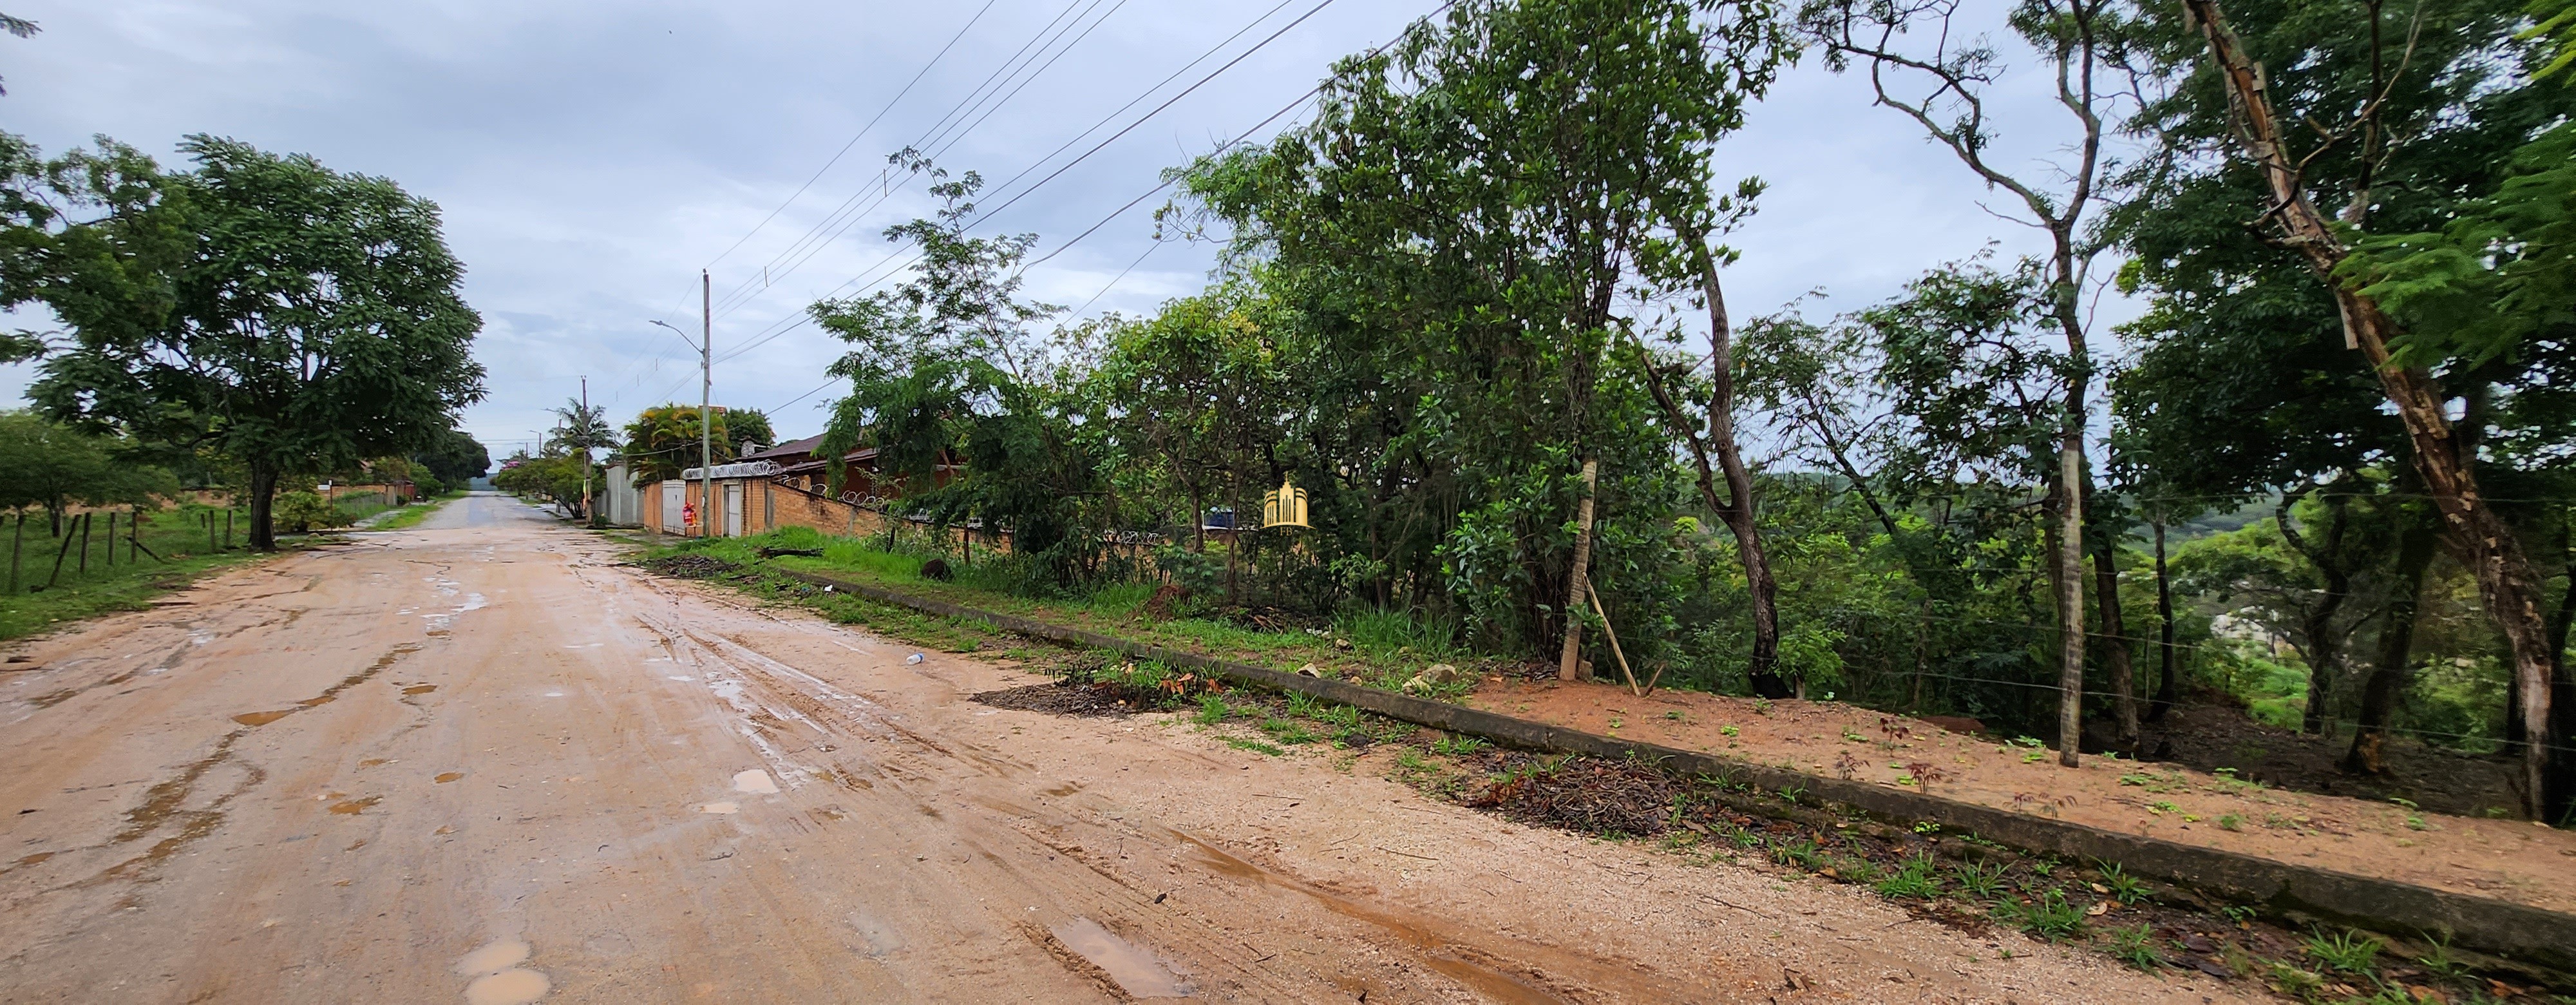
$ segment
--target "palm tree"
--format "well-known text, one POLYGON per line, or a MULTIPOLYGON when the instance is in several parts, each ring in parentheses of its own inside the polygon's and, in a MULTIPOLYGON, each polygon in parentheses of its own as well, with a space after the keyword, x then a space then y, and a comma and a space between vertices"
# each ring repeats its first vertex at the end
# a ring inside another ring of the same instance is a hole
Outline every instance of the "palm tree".
POLYGON ((590 502, 592 478, 593 448, 616 447, 619 441, 616 432, 605 420, 605 406, 586 406, 579 398, 568 398, 566 407, 552 410, 560 419, 552 443, 577 454, 582 463, 583 485, 580 514, 585 520, 593 520, 590 502))

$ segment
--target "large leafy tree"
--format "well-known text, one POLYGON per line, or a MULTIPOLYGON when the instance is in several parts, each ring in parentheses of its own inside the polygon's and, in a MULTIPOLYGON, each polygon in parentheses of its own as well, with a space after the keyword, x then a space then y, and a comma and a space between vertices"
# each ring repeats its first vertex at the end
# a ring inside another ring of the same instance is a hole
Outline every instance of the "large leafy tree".
MULTIPOLYGON (((1598 461, 1602 484, 1592 578, 1648 636, 1662 630, 1674 583, 1661 583, 1673 509, 1690 487, 1670 466, 1676 438, 1642 376, 1611 351, 1639 321, 1640 298, 1702 287, 1725 250, 1702 244, 1721 230, 1707 157, 1748 99, 1768 84, 1777 56, 1776 9, 1761 3, 1600 4, 1559 0, 1457 3, 1441 22, 1417 24, 1386 50, 1345 61, 1323 87, 1316 119, 1265 145, 1197 164, 1187 181, 1190 193, 1231 230, 1235 258, 1279 294, 1314 346, 1321 427, 1306 443, 1352 452, 1319 465, 1388 519, 1346 545, 1375 562, 1413 566, 1491 646, 1533 648, 1553 638, 1573 613, 1575 515, 1585 459, 1598 461)), ((1761 638, 1753 670, 1771 692, 1783 691, 1761 638)))
MULTIPOLYGON (((2367 0, 2256 0, 2226 4, 2189 0, 2178 8, 2145 8, 2156 57, 2180 82, 2137 120, 2155 143, 2136 180, 2140 197, 2122 239, 2138 251, 2138 276, 2168 319, 2141 332, 2153 340, 2201 343, 2174 353, 2233 365, 2156 383, 2181 395, 2176 413, 2260 415, 2273 400, 2350 422, 2284 426, 2273 444, 2254 438, 2249 456, 2350 469, 2357 461, 2406 470, 2405 486, 2433 501, 2446 537, 2476 574, 2486 605, 2512 659, 2522 728, 2533 735, 2521 781, 2535 814, 2576 795, 2576 775, 2547 770, 2552 664, 2541 572, 2529 543, 2540 520, 2512 500, 2545 497, 2534 468, 2482 447, 2515 438, 2522 392, 2549 384, 2546 342, 2496 328, 2518 351, 2448 337, 2439 318, 2404 312, 2405 289, 2372 290, 2347 259, 2377 236, 2434 232, 2468 209, 2463 201, 2498 190, 2518 151, 2576 106, 2566 88, 2522 85, 2521 75, 2543 64, 2547 50, 2515 39, 2521 13, 2514 0, 2447 0, 2400 8, 2367 0), (2261 351, 2231 355, 2213 343, 2231 338, 2261 351)), ((2219 440, 2245 440, 2224 426, 2208 425, 2219 440)))
POLYGON ((270 504, 281 478, 431 446, 451 424, 455 410, 481 398, 483 370, 468 354, 481 320, 458 294, 463 268, 444 245, 437 208, 385 179, 332 171, 308 156, 270 154, 234 140, 199 135, 182 144, 197 167, 170 174, 134 150, 110 142, 49 161, 15 136, 0 141, 0 293, 10 305, 42 304, 69 329, 50 350, 29 396, 56 419, 161 443, 211 450, 246 469, 253 547, 274 548, 270 504))

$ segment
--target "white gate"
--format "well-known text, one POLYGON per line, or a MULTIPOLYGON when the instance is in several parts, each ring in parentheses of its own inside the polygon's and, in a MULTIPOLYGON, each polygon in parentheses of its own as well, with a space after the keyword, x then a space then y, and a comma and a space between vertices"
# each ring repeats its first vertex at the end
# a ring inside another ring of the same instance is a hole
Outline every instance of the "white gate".
POLYGON ((684 503, 682 482, 675 480, 666 480, 661 483, 661 523, 663 532, 676 534, 684 532, 683 511, 684 503))
POLYGON ((744 486, 738 482, 724 484, 723 505, 723 513, 725 536, 732 537, 743 537, 743 494, 744 486))

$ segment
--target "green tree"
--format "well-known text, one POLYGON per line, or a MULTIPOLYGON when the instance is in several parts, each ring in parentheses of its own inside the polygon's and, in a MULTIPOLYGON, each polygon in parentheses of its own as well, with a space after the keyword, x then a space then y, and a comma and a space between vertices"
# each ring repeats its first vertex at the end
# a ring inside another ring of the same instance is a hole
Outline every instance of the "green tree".
MULTIPOLYGON (((2535 522, 2509 500, 2538 497, 2530 473, 2481 455, 2516 388, 2546 384, 2540 355, 2463 353, 2469 344, 2415 333, 2344 266, 2357 244, 2378 235, 2434 231, 2459 212, 2461 199, 2494 192, 2517 152, 2576 105, 2566 88, 2518 86, 2517 76, 2545 65, 2548 49, 2514 40, 2521 12, 2511 0, 2462 0, 2397 10, 2369 0, 2252 0, 2223 10, 2213 0, 2189 0, 2179 9, 2146 8, 2154 57, 2180 84, 2140 115, 2138 127, 2157 141, 2139 182, 2144 219, 2139 262, 2147 286, 2171 289, 2176 313, 2196 312, 2191 293, 2204 285, 2231 292, 2216 305, 2228 310, 2268 303, 2285 322, 2301 314, 2318 346, 2301 347, 2367 381, 2402 428, 2406 461, 2417 489, 2432 498, 2451 542, 2468 557, 2491 617, 2514 655, 2517 719, 2536 741, 2526 748, 2523 784, 2534 815, 2553 815, 2576 794, 2576 765, 2549 766, 2553 664, 2541 575, 2526 541, 2535 522)), ((2300 383, 2265 374, 2260 379, 2295 388, 2300 383)))
POLYGON ((414 454, 412 460, 424 466, 443 483, 453 488, 463 488, 473 479, 483 477, 492 468, 488 450, 470 435, 460 430, 451 428, 440 435, 432 445, 414 454))
POLYGON ((586 406, 579 398, 567 399, 565 407, 553 410, 559 420, 552 442, 571 453, 578 466, 580 487, 575 496, 575 516, 587 519, 590 512, 591 489, 595 449, 616 447, 620 440, 607 420, 605 406, 586 406))
POLYGON ((756 410, 729 410, 719 405, 712 409, 712 443, 701 439, 699 406, 675 404, 646 408, 624 428, 624 441, 619 449, 638 486, 679 478, 683 471, 700 466, 703 445, 712 447, 715 465, 730 463, 738 457, 740 441, 747 439, 763 445, 776 442, 766 415, 756 410))
MULTIPOLYGON (((1209 220, 1230 231, 1231 259, 1280 299, 1294 386, 1318 388, 1310 422, 1295 421, 1274 465, 1284 474, 1302 465, 1371 519, 1335 546, 1367 565, 1402 571, 1428 600, 1450 605, 1486 646, 1528 649, 1553 641, 1573 617, 1575 521, 1586 458, 1602 470, 1591 580, 1640 643, 1669 637, 1676 590, 1671 516, 1692 488, 1669 464, 1677 439, 1642 375, 1611 356, 1641 299, 1704 283, 1698 255, 1723 253, 1688 241, 1716 234, 1707 156, 1744 102, 1767 86, 1778 58, 1776 8, 1758 3, 1600 5, 1560 0, 1455 4, 1438 23, 1418 23, 1386 50, 1344 61, 1323 87, 1316 119, 1264 145, 1195 164, 1184 183, 1209 220)), ((1784 687, 1764 665, 1764 689, 1784 687)))
MULTIPOLYGON (((2019 175, 1992 158, 1995 126, 1987 112, 2007 65, 1987 36, 1958 23, 1962 7, 1942 0, 1807 0, 1798 15, 1806 36, 1824 49, 1827 65, 1839 71, 1858 61, 1867 69, 1876 103, 1904 114, 1988 187, 2008 193, 2020 217, 2047 233, 2051 242, 2041 270, 2046 316, 2063 340, 2064 380, 2057 426, 2057 472, 2048 506, 2055 518, 2050 562, 2060 631, 2060 762, 2077 765, 2086 644, 2081 565, 2087 542, 2084 507, 2091 493, 2085 438, 2090 415, 2087 398, 2094 375, 2083 295, 2103 244, 2090 222, 2106 197, 2104 144, 2120 104, 2153 82, 2130 63, 2133 12, 2126 0, 2019 0, 2006 12, 2005 25, 2034 52, 2054 79, 2054 97, 2067 116, 2060 135, 2065 157, 2019 175)), ((2138 726, 2112 565, 2117 534, 2095 533, 2099 578, 2113 587, 2101 632, 2114 640, 2111 658, 2119 740, 2134 744, 2138 726)))
POLYGON ((0 411, 0 508, 13 509, 39 505, 46 510, 55 533, 60 534, 64 512, 70 505, 107 506, 113 505, 158 506, 160 500, 180 491, 176 479, 160 467, 131 463, 116 456, 124 443, 50 421, 28 411, 0 411))
POLYGON ((71 331, 65 344, 49 353, 29 394, 49 416, 90 427, 119 429, 146 441, 213 450, 246 468, 253 547, 275 548, 269 505, 281 478, 429 446, 451 425, 453 412, 482 397, 482 369, 468 355, 480 319, 457 294, 463 271, 442 240, 437 209, 385 179, 333 172, 308 156, 268 154, 237 141, 199 135, 181 145, 197 164, 193 171, 167 174, 134 150, 102 140, 97 150, 46 161, 15 136, 0 141, 0 290, 9 305, 42 304, 71 331))
POLYGON ((886 239, 914 241, 923 253, 913 277, 896 289, 866 297, 818 302, 809 309, 819 326, 852 346, 829 370, 852 381, 852 393, 838 400, 816 450, 826 456, 833 492, 846 476, 841 458, 860 445, 876 447, 880 473, 901 488, 906 502, 946 526, 975 520, 1011 531, 1014 559, 1031 565, 1042 586, 1080 582, 1098 573, 1102 533, 1113 524, 1098 462, 1073 428, 1073 373, 1047 365, 1032 325, 1060 309, 1019 298, 1019 277, 1034 234, 977 239, 964 232, 983 180, 972 171, 954 179, 905 151, 896 160, 918 164, 937 181, 929 191, 943 203, 935 215, 888 228, 886 239))

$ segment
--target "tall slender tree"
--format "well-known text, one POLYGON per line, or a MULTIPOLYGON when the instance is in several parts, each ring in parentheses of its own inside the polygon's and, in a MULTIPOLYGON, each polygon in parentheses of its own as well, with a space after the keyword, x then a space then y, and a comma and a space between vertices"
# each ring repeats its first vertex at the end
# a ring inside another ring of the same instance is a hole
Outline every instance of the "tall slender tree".
MULTIPOLYGON (((2030 175, 2008 171, 1991 157, 1996 137, 1987 110, 2006 65, 1984 36, 1958 21, 1963 8, 1952 0, 1810 0, 1798 15, 1806 36, 1824 50, 1828 66, 1841 71, 1857 63, 1867 72, 1876 102, 1911 119, 1986 185, 2009 192, 2023 218, 2048 234, 2046 305, 2064 343, 2067 374, 2058 422, 2058 471, 2049 505, 2056 517, 2051 565, 2059 621, 2060 763, 2078 765, 2086 646, 2084 586, 2087 397, 2095 373, 2082 299, 2103 244, 2091 224, 2106 195, 2104 141, 2119 120, 2119 103, 2137 94, 2145 79, 2131 64, 2127 0, 2020 0, 2010 8, 2006 23, 2037 54, 2055 82, 2055 99, 2069 119, 2059 142, 2069 155, 2030 175)), ((2133 739, 2138 733, 2133 702, 2118 702, 2120 736, 2133 739)), ((2117 602, 2104 605, 2105 627, 2118 643, 2117 602)), ((2097 562, 2112 562, 2113 548, 2096 549, 2097 562)))

